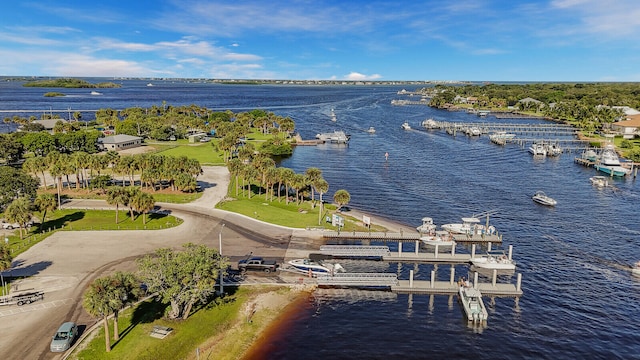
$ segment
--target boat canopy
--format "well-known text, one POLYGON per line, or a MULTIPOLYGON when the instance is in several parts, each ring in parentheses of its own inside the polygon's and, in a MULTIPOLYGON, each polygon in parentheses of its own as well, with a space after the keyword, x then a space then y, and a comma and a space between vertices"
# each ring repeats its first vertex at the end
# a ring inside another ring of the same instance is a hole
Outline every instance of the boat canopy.
POLYGON ((478 223, 481 221, 477 218, 472 217, 470 218, 462 218, 462 221, 465 223, 478 223))

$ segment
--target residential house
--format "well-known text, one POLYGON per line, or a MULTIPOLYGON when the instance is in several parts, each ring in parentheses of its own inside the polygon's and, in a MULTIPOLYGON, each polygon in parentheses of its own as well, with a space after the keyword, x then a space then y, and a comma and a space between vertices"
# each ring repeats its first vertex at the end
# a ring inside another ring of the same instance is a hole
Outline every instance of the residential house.
POLYGON ((632 139, 636 136, 640 136, 640 114, 626 116, 626 119, 621 121, 617 122, 611 124, 611 130, 620 134, 626 139, 632 139))
POLYGON ((111 150, 118 151, 137 147, 142 146, 143 138, 124 134, 120 134, 116 135, 110 136, 98 139, 98 146, 101 150, 105 150, 107 151, 111 150))

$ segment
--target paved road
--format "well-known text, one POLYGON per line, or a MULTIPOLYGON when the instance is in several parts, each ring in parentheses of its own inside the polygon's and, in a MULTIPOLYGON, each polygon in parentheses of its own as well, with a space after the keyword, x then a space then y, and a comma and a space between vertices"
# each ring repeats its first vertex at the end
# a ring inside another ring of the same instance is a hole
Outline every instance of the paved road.
MULTIPOLYGON (((184 223, 177 227, 163 230, 97 231, 59 231, 15 258, 9 275, 27 277, 17 283, 18 291, 33 289, 46 292, 44 300, 20 307, 13 305, 0 307, 0 359, 60 359, 62 355, 49 352, 49 344, 52 335, 60 324, 66 321, 73 321, 79 324, 81 332, 89 328, 97 321, 87 314, 82 307, 82 296, 87 286, 96 278, 117 270, 134 271, 136 258, 162 247, 178 247, 187 242, 205 244, 218 249, 219 235, 222 230, 222 253, 235 262, 249 253, 279 260, 303 257, 323 243, 320 232, 289 228, 268 224, 246 216, 214 209, 215 204, 224 199, 229 181, 229 173, 225 167, 203 167, 204 172, 198 181, 203 190, 203 196, 194 202, 187 204, 158 203, 161 209, 183 219, 184 223)), ((97 200, 74 200, 64 204, 65 208, 94 209, 114 208, 103 201, 97 200)), ((282 282, 286 276, 261 278, 257 276, 249 283, 282 282)), ((382 225, 393 231, 398 231, 398 225, 381 219, 371 218, 372 222, 382 225)), ((350 215, 360 219, 362 214, 354 210, 350 215)), ((294 274, 290 279, 297 280, 299 276, 294 274)))
MULTIPOLYGON (((213 209, 214 205, 225 195, 228 182, 227 169, 208 167, 198 181, 205 191, 201 199, 189 204, 160 204, 163 209, 185 220, 179 227, 163 230, 99 231, 59 231, 15 258, 10 275, 28 277, 17 283, 18 291, 33 289, 46 292, 44 300, 18 308, 15 304, 0 308, 0 359, 60 359, 62 355, 48 352, 51 336, 62 322, 75 321, 83 332, 96 322, 83 309, 81 303, 84 290, 94 279, 117 270, 135 270, 135 258, 161 247, 179 247, 186 242, 190 242, 218 247, 218 237, 222 228, 222 253, 233 260, 237 260, 250 252, 282 261, 286 257, 290 242, 294 239, 295 249, 290 250, 293 255, 319 243, 318 233, 270 225, 244 216, 213 209)), ((79 200, 66 203, 64 207, 91 208, 102 208, 109 207, 105 202, 93 200, 79 200)))

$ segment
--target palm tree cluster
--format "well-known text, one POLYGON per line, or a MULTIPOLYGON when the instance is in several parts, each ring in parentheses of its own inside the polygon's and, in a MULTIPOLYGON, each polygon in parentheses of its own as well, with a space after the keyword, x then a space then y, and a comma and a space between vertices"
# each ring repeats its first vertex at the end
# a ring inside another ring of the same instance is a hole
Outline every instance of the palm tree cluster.
POLYGON ((83 304, 84 309, 92 316, 102 318, 104 327, 105 339, 105 347, 107 352, 111 352, 111 345, 108 324, 108 317, 113 315, 113 337, 115 341, 119 341, 118 316, 119 311, 131 302, 135 300, 143 293, 140 284, 135 275, 131 273, 119 271, 110 276, 102 277, 97 279, 89 286, 84 295, 83 304))
POLYGON ((107 193, 107 203, 114 205, 116 205, 116 224, 118 222, 119 205, 128 206, 132 222, 134 219, 134 212, 136 212, 143 215, 143 224, 146 224, 146 214, 155 208, 155 201, 153 196, 140 190, 138 187, 111 187, 107 193))
POLYGON ((44 187, 48 188, 46 173, 54 177, 59 198, 65 182, 63 181, 66 177, 66 185, 69 191, 72 187, 71 175, 75 180, 75 189, 98 189, 105 191, 107 185, 113 181, 112 177, 102 178, 102 172, 109 168, 112 174, 122 176, 121 186, 129 185, 133 186, 139 177, 139 187, 156 191, 165 187, 169 187, 173 190, 188 192, 196 191, 197 185, 196 177, 203 172, 198 160, 186 158, 186 156, 176 157, 154 154, 121 155, 114 151, 93 155, 83 152, 76 152, 70 155, 53 151, 49 153, 46 157, 40 156, 29 158, 23 163, 23 169, 33 175, 41 177, 44 187))

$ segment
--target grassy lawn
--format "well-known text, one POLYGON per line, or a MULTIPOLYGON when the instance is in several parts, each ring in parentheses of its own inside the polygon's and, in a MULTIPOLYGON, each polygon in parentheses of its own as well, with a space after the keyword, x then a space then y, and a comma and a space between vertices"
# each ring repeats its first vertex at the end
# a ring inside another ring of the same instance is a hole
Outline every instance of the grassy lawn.
MULTIPOLYGON (((141 303, 134 309, 130 309, 120 314, 119 321, 120 340, 114 343, 112 338, 112 352, 105 353, 105 342, 103 325, 95 332, 95 336, 71 355, 69 359, 120 359, 124 360, 133 359, 196 359, 195 349, 200 347, 201 359, 237 359, 257 337, 259 333, 277 314, 266 309, 256 312, 249 323, 243 314, 242 309, 259 294, 271 292, 290 293, 290 289, 285 287, 252 287, 235 289, 223 299, 216 298, 202 308, 195 309, 187 320, 169 320, 163 317, 166 306, 150 300, 141 303), (154 338, 149 335, 155 325, 173 328, 173 332, 163 339, 154 338)), ((112 321, 110 321, 110 334, 113 334, 112 321)))
MULTIPOLYGON (((235 194, 234 184, 233 180, 229 187, 227 200, 218 203, 216 207, 220 209, 238 213, 263 221, 279 225, 297 228, 322 228, 326 229, 337 230, 337 227, 331 225, 331 223, 325 221, 326 216, 331 217, 336 211, 336 206, 331 204, 325 204, 323 213, 319 222, 319 205, 312 209, 310 201, 306 201, 300 204, 292 202, 286 205, 283 197, 280 202, 274 197, 273 201, 265 200, 265 194, 260 195, 254 194, 250 199, 240 193, 237 198, 235 194)), ((344 217, 344 227, 340 230, 349 231, 369 231, 362 222, 362 219, 357 219, 340 212, 339 216, 344 217)), ((371 231, 383 231, 386 229, 380 226, 373 225, 371 231)))
POLYGON ((219 165, 224 164, 222 153, 216 150, 213 146, 214 142, 201 143, 179 143, 175 145, 167 145, 154 143, 150 144, 157 149, 157 153, 164 155, 177 157, 181 156, 185 156, 199 161, 201 165, 219 165))

